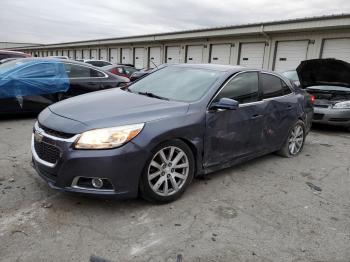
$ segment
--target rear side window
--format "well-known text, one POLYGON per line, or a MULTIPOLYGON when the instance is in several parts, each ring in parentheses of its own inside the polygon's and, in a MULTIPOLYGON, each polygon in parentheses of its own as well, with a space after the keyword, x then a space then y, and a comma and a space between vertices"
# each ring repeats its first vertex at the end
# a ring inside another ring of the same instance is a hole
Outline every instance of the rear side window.
POLYGON ((45 63, 40 63, 42 64, 38 64, 30 66, 29 66, 21 70, 16 73, 16 76, 20 78, 46 78, 55 77, 56 75, 56 66, 55 64, 45 63))
POLYGON ((69 78, 81 78, 100 77, 104 77, 104 74, 98 71, 91 68, 77 65, 71 64, 64 64, 66 72, 69 78))
POLYGON ((262 89, 263 97, 264 99, 276 97, 285 95, 291 93, 291 91, 287 84, 281 79, 278 77, 273 75, 267 74, 262 73, 261 76, 262 89))
POLYGON ((237 101, 242 104, 247 103, 254 102, 258 101, 259 97, 259 80, 257 72, 249 72, 243 73, 238 75, 229 81, 216 97, 213 102, 218 102, 222 98, 228 98, 233 99, 237 101))

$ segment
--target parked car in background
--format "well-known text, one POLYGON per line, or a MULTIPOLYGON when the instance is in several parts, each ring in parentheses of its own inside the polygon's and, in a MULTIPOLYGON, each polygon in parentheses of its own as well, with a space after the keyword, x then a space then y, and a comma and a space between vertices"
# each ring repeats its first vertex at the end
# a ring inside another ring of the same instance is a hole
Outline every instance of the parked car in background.
POLYGON ((113 64, 107 61, 101 60, 84 59, 76 59, 76 61, 81 62, 82 62, 92 65, 96 67, 101 67, 109 65, 111 65, 113 64))
POLYGON ((350 64, 341 60, 331 59, 315 59, 303 61, 296 69, 300 83, 300 87, 304 89, 315 97, 314 108, 315 113, 313 120, 315 123, 319 123, 337 126, 342 126, 346 127, 350 130, 350 64))
POLYGON ((158 70, 168 66, 169 65, 165 63, 165 64, 160 65, 157 67, 153 68, 143 69, 139 71, 137 71, 131 74, 130 79, 131 82, 133 82, 146 76, 158 70))
POLYGON ((58 101, 71 97, 91 92, 121 86, 128 83, 130 79, 123 77, 114 75, 87 64, 74 61, 48 58, 25 58, 8 62, 0 65, 0 114, 27 112, 39 112, 49 105, 58 101))
POLYGON ((101 68, 104 70, 113 73, 113 74, 122 76, 130 78, 130 77, 133 73, 139 71, 135 68, 130 66, 121 65, 117 64, 112 64, 114 65, 108 65, 101 68))
POLYGON ((167 66, 134 83, 124 90, 116 89, 86 95, 59 102, 46 109, 39 115, 32 138, 32 151, 34 167, 43 179, 53 188, 64 191, 127 198, 136 197, 139 193, 146 199, 159 202, 168 202, 179 198, 186 189, 195 175, 204 174, 218 170, 276 151, 283 156, 290 157, 296 156, 303 148, 305 138, 310 128, 312 116, 312 105, 302 89, 294 89, 288 80, 275 73, 241 67, 217 65, 194 65, 184 64, 167 66))
POLYGON ((295 86, 299 87, 300 85, 300 83, 298 75, 296 71, 297 70, 289 70, 287 71, 281 73, 281 74, 290 80, 295 86))
POLYGON ((0 50, 0 60, 8 58, 24 58, 32 56, 30 55, 22 52, 12 51, 4 50, 0 50))

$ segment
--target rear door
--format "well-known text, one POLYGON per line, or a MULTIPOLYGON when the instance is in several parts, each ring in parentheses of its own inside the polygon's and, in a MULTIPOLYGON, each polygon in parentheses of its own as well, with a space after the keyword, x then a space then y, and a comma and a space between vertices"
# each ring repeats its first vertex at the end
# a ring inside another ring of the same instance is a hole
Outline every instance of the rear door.
POLYGON ((262 88, 263 99, 266 104, 264 126, 264 136, 267 140, 264 140, 266 148, 269 149, 277 147, 282 144, 293 124, 297 121, 298 115, 297 109, 298 107, 298 103, 297 98, 287 84, 282 79, 275 75, 267 73, 260 73, 260 81, 262 88))
POLYGON ((238 110, 208 110, 206 114, 205 157, 205 167, 220 164, 224 162, 254 154, 260 152, 263 148, 263 136, 262 136, 264 116, 264 101, 260 101, 258 73, 256 70, 251 72, 244 72, 232 77, 219 92, 211 103, 219 101, 222 98, 227 98, 234 99, 240 103, 238 110))
POLYGON ((92 68, 74 64, 65 63, 65 69, 70 81, 70 88, 66 94, 63 94, 63 98, 65 98, 83 94, 99 90, 103 88, 103 80, 107 78, 106 74, 98 70, 92 69, 92 68))

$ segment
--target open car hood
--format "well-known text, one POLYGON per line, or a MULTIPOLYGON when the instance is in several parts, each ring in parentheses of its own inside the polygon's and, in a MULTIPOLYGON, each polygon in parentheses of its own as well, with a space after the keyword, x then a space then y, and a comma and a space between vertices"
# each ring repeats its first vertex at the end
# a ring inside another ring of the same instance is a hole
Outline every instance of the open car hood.
POLYGON ((312 86, 339 86, 346 87, 350 88, 350 64, 346 62, 340 60, 332 59, 313 59, 311 60, 302 61, 300 65, 296 69, 299 79, 301 88, 306 88, 312 86))

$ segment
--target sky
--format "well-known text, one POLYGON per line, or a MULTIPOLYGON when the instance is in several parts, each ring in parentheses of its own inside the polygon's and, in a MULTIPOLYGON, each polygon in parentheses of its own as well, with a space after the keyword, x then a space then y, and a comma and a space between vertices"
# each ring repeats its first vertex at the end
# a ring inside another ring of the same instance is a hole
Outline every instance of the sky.
POLYGON ((238 1, 228 0, 107 0, 0 0, 0 42, 19 42, 40 43, 44 44, 105 38, 119 37, 185 30, 230 25, 272 21, 306 17, 346 13, 350 13, 350 0, 344 0, 255 0, 238 1))

